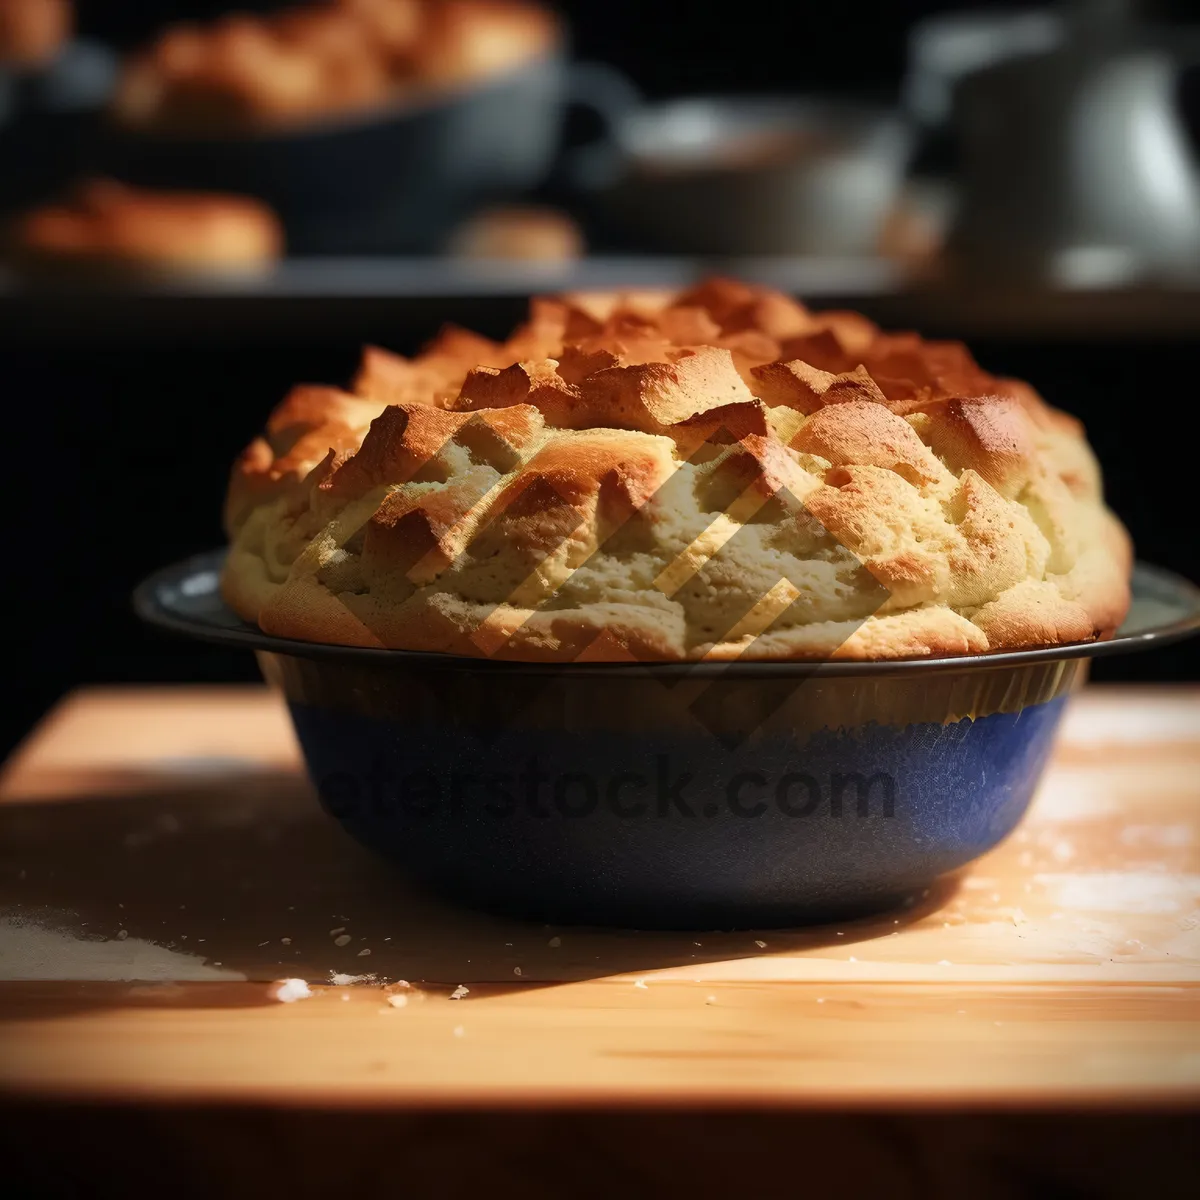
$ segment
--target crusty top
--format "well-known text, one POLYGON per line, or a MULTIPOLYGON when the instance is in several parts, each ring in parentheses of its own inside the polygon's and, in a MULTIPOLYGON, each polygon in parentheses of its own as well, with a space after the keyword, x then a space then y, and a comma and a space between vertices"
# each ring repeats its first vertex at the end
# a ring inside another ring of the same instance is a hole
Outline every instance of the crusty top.
POLYGON ((1048 406, 1027 384, 986 374, 962 344, 882 331, 858 313, 811 311, 780 293, 716 278, 682 293, 579 294, 533 300, 529 317, 503 345, 450 326, 413 360, 368 347, 350 391, 307 385, 293 389, 235 465, 225 514, 232 546, 222 585, 229 604, 267 632, 307 640, 532 660, 865 659, 967 654, 1109 637, 1127 612, 1130 550, 1125 532, 1102 502, 1098 469, 1076 420, 1048 406))

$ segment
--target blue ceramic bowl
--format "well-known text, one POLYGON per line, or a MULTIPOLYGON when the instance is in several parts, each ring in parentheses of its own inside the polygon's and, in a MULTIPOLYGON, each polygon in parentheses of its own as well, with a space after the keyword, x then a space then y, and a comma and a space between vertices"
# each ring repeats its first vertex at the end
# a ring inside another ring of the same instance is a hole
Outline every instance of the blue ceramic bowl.
POLYGON ((883 907, 903 900, 996 846, 1020 821, 1043 771, 1068 695, 1085 677, 1087 656, 1181 636, 1200 625, 1200 594, 1175 578, 1139 568, 1133 622, 1111 643, 980 657, 903 663, 573 664, 528 664, 306 644, 265 636, 225 610, 215 589, 218 560, 208 557, 159 574, 140 588, 136 605, 152 622, 256 649, 265 675, 285 696, 321 804, 358 840, 397 862, 407 874, 453 900, 546 921, 679 928, 789 925, 883 907))

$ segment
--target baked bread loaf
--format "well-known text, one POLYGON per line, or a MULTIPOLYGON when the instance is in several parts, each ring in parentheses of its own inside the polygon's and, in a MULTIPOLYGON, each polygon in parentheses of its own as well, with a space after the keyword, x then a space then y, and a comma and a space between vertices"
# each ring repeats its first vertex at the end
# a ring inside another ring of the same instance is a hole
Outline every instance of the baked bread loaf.
POLYGON ((26 68, 41 66, 54 58, 72 33, 74 18, 73 7, 69 0, 0 0, 0 64, 26 68))
POLYGON ((151 46, 133 55, 125 65, 114 97, 114 114, 124 125, 182 132, 217 133, 294 125, 318 118, 378 107, 418 90, 454 86, 487 78, 543 53, 558 37, 557 25, 545 9, 519 0, 330 0, 265 16, 232 15, 206 26, 183 24, 170 27, 151 46))
POLYGON ((147 191, 107 180, 93 180, 82 185, 68 202, 49 205, 30 212, 18 221, 13 232, 13 252, 20 264, 48 269, 217 274, 241 273, 261 269, 277 261, 283 246, 282 227, 273 212, 258 200, 227 194, 147 191))
POLYGON ((971 654, 1108 637, 1126 614, 1131 557, 1127 534, 1102 502, 1099 471, 1077 421, 1045 404, 1028 384, 985 373, 962 344, 886 332, 854 312, 813 312, 779 293, 718 278, 681 293, 582 294, 533 301, 529 319, 503 344, 451 327, 411 361, 369 347, 350 391, 301 385, 285 399, 234 468, 225 512, 231 546, 222 582, 228 604, 269 633, 313 641, 531 660, 870 659, 971 654))
POLYGON ((469 259, 556 262, 572 261, 585 253, 584 237, 579 225, 566 213, 549 208, 508 207, 485 210, 470 218, 451 235, 448 249, 455 256, 469 259))

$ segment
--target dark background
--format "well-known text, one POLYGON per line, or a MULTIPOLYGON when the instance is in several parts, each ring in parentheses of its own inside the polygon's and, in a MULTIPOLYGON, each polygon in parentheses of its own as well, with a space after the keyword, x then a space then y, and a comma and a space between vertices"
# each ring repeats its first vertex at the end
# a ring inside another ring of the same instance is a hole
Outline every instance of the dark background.
MULTIPOLYGON (((837 90, 893 97, 903 69, 906 32, 916 19, 940 12, 1025 10, 1055 6, 994 0, 629 0, 555 0, 551 5, 567 17, 578 56, 619 64, 650 96, 689 92, 837 90)), ((293 5, 299 0, 122 0, 76 0, 81 31, 126 45, 135 43, 164 21, 215 15, 229 10, 262 11, 293 5)), ((1128 7, 1150 18, 1195 19, 1195 0, 1130 0, 1128 7)))
MULTIPOLYGON (((120 338, 98 341, 68 316, 56 336, 33 341, 0 327, 0 388, 6 437, 3 473, 7 503, 3 623, 7 652, 0 750, 7 749, 60 694, 83 681, 253 679, 256 668, 248 656, 176 640, 141 628, 129 612, 128 593, 138 578, 159 565, 220 543, 219 513, 228 465, 291 383, 301 380, 345 382, 365 339, 410 353, 445 320, 457 320, 499 335, 521 315, 516 303, 451 301, 372 308, 350 338, 344 320, 323 335, 319 321, 265 334, 224 327, 216 337, 194 330, 167 339, 142 337, 135 318, 120 338)), ((736 5, 656 4, 643 0, 560 4, 572 22, 577 55, 617 63, 651 96, 693 91, 756 92, 849 90, 893 99, 902 73, 905 31, 914 18, 936 11, 980 6, 899 1, 883 4, 744 1, 736 5)), ((1096 337, 971 339, 978 359, 991 370, 1030 378, 1052 402, 1082 417, 1105 469, 1111 503, 1133 532, 1141 557, 1200 580, 1200 549, 1195 531, 1195 451, 1185 429, 1195 398, 1196 353, 1191 339, 1096 337)), ((223 10, 220 3, 122 3, 82 0, 83 31, 128 43, 145 37, 165 20, 223 10)), ((1200 648, 1193 644, 1096 665, 1098 679, 1175 680, 1200 678, 1200 648)), ((954 336, 954 328, 924 331, 954 336)))

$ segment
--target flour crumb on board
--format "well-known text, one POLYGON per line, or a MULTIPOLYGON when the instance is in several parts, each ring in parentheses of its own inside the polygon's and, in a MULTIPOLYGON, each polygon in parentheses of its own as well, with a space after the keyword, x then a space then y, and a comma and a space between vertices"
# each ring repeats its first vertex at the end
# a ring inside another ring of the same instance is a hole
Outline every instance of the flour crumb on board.
POLYGON ((755 944, 759 949, 763 949, 767 948, 767 942, 763 940, 759 939, 755 939, 755 944))
POLYGON ((334 938, 334 944, 339 947, 343 947, 349 944, 352 940, 349 934, 343 934, 334 938))
POLYGON ((449 999, 454 1000, 460 1000, 468 995, 470 990, 466 985, 459 984, 450 995, 449 999))
POLYGON ((311 998, 313 993, 306 981, 296 978, 287 978, 275 982, 272 986, 272 998, 281 1003, 292 1003, 298 1000, 311 998))
POLYGON ((646 990, 648 986, 645 979, 639 979, 634 982, 633 986, 638 989, 646 990))
POLYGON ((361 974, 350 974, 330 971, 330 983, 335 986, 349 986, 361 983, 373 983, 377 981, 377 975, 373 973, 361 974))
POLYGON ((386 997, 388 1005, 394 1008, 402 1008, 407 1006, 408 1002, 408 996, 402 993, 391 994, 386 997))

